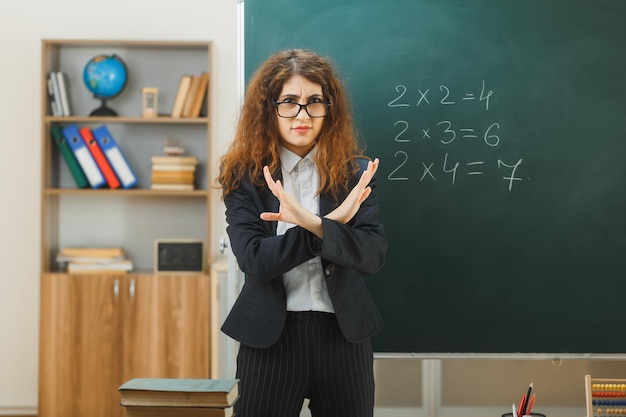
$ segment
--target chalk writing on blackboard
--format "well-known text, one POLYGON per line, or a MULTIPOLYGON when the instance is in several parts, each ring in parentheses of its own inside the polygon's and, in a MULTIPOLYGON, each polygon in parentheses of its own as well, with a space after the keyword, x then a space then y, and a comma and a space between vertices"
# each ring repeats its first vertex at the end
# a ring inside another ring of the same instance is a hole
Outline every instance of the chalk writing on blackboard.
MULTIPOLYGON (((417 108, 435 105, 450 106, 442 119, 430 125, 415 127, 416 123, 406 121, 406 109, 403 113, 405 117, 393 123, 393 141, 402 145, 417 141, 436 141, 447 148, 460 141, 474 141, 475 145, 483 144, 490 148, 502 146, 500 129, 501 124, 493 119, 488 126, 481 130, 464 122, 454 122, 454 106, 465 106, 476 100, 484 106, 484 111, 488 113, 490 100, 494 94, 493 90, 487 89, 484 79, 479 91, 454 94, 446 84, 440 84, 437 91, 431 92, 431 88, 416 88, 418 98, 413 100, 412 93, 404 84, 395 84, 394 93, 387 105, 390 109, 411 108, 422 114, 417 108), (410 104, 411 100, 416 104, 410 104)), ((430 161, 423 158, 414 164, 408 151, 404 149, 397 150, 394 154, 394 166, 387 178, 390 181, 405 181, 416 180, 420 183, 446 180, 452 185, 457 184, 457 175, 464 175, 477 178, 490 171, 496 171, 504 186, 509 192, 513 190, 514 183, 522 181, 522 177, 517 174, 524 159, 509 160, 497 159, 495 164, 479 159, 464 160, 451 154, 454 149, 450 148, 439 157, 434 157, 430 154, 430 161)), ((440 117, 442 112, 436 112, 440 117)))
MULTIPOLYGON (((490 99, 493 94, 492 90, 486 91, 485 82, 483 79, 481 90, 477 98, 475 93, 467 92, 463 93, 460 99, 463 101, 469 101, 478 99, 480 101, 484 101, 486 111, 489 111, 489 103, 490 99)), ((407 87, 402 84, 395 85, 395 91, 398 93, 396 97, 388 103, 388 107, 411 107, 410 103, 406 101, 410 98, 405 96, 408 91, 407 87)), ((439 98, 439 103, 443 105, 453 105, 457 103, 453 94, 449 88, 442 83, 439 87, 440 94, 435 98, 439 98)), ((419 97, 415 105, 417 107, 431 104, 429 97, 430 89, 425 89, 423 90, 418 88, 417 90, 419 97)))
MULTIPOLYGON (((436 125, 442 130, 439 139, 442 144, 446 145, 451 143, 459 137, 467 139, 474 139, 479 137, 475 128, 470 127, 456 128, 451 120, 441 120, 436 125)), ((494 122, 485 130, 481 137, 485 144, 492 147, 498 146, 500 142, 500 137, 496 132, 500 127, 500 123, 494 122)), ((394 127, 399 128, 399 131, 393 139, 397 142, 410 142, 411 138, 407 133, 411 125, 405 120, 399 120, 394 123, 394 127)), ((430 126, 429 128, 421 128, 421 139, 433 139, 430 126)))
MULTIPOLYGON (((445 153, 440 169, 436 168, 435 161, 429 162, 421 161, 421 166, 416 169, 419 182, 424 182, 425 180, 438 181, 439 176, 447 175, 452 185, 455 185, 457 173, 461 173, 470 176, 485 174, 485 161, 472 161, 462 164, 459 162, 449 162, 449 153, 445 153), (465 171, 459 171, 459 166, 463 166, 465 171)), ((520 158, 511 165, 499 159, 497 160, 495 168, 503 172, 502 179, 510 192, 515 181, 521 181, 524 179, 515 175, 518 168, 524 160, 520 158)), ((401 169, 407 164, 409 157, 406 151, 396 151, 394 157, 396 160, 396 167, 388 176, 388 180, 393 181, 407 181, 412 179, 406 176, 400 176, 401 169)))

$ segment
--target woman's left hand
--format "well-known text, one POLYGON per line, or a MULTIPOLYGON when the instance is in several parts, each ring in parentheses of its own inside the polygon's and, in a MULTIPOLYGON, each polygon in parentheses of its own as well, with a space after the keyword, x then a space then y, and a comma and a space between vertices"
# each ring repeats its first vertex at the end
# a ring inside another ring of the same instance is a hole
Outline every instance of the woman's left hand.
POLYGON ((363 201, 365 201, 372 191, 369 185, 377 170, 379 165, 379 159, 377 158, 373 161, 369 161, 367 168, 360 177, 359 181, 351 191, 343 202, 335 209, 324 217, 346 224, 349 222, 357 213, 363 201))

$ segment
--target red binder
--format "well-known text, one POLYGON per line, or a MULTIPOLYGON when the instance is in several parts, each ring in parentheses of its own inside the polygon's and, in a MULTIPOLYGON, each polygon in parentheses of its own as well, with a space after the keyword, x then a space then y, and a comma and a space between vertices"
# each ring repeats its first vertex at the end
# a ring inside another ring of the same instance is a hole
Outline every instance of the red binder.
POLYGON ((93 135, 92 130, 88 127, 84 127, 79 130, 86 145, 96 162, 105 179, 110 189, 116 189, 120 187, 120 182, 107 159, 102 151, 93 135))

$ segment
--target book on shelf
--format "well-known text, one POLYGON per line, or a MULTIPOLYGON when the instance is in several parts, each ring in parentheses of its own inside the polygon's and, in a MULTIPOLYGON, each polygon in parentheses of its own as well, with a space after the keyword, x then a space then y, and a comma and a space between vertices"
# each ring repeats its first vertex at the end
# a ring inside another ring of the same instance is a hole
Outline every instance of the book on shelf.
POLYGON ((62 115, 62 108, 60 100, 60 93, 58 90, 58 85, 56 81, 56 74, 57 73, 53 72, 48 73, 47 83, 49 102, 51 111, 53 116, 57 117, 62 115))
POLYGON ((107 273, 126 273, 133 270, 133 264, 131 260, 127 259, 123 259, 118 261, 111 261, 106 263, 98 262, 67 262, 67 273, 96 273, 100 274, 107 273))
POLYGON ((194 180, 194 171, 161 171, 152 169, 151 178, 153 183, 174 183, 193 184, 194 180))
POLYGON ((171 164, 192 165, 197 165, 199 160, 194 156, 188 156, 181 155, 177 156, 152 156, 151 159, 152 164, 171 164))
POLYGON ((195 93, 191 107, 189 113, 189 117, 198 117, 200 116, 203 104, 207 97, 209 77, 207 72, 202 72, 199 78, 197 91, 195 93))
POLYGON ((61 115, 64 116, 70 116, 71 114, 66 83, 65 76, 63 72, 59 71, 55 73, 58 85, 60 95, 61 109, 62 110, 61 115))
POLYGON ((182 171, 195 172, 196 168, 196 164, 152 164, 152 171, 182 171))
POLYGON ((191 82, 185 100, 181 115, 183 117, 191 117, 191 111, 194 101, 196 95, 199 89, 200 77, 199 75, 191 75, 191 82))
POLYGON ((90 186, 89 182, 75 156, 71 149, 67 143, 60 126, 54 124, 51 128, 51 136, 62 156, 78 188, 85 188, 90 186))
POLYGON ((121 398, 120 403, 124 406, 184 407, 231 407, 238 398, 238 379, 196 379, 174 378, 134 378, 122 384, 119 388, 121 398))
POLYGON ((194 184, 172 183, 151 183, 151 190, 170 191, 191 191, 195 189, 194 184))
POLYGON ((59 253, 66 256, 86 257, 99 258, 110 258, 121 257, 125 256, 125 252, 123 248, 119 247, 62 247, 59 253))
POLYGON ((122 249, 117 253, 111 248, 110 252, 105 249, 93 248, 90 250, 86 250, 83 252, 77 252, 75 248, 70 248, 67 250, 63 247, 58 254, 58 259, 65 259, 79 263, 100 263, 102 264, 119 262, 126 259, 126 252, 122 249), (102 250, 102 252, 97 252, 98 250, 102 250))
POLYGON ((163 407, 141 406, 125 406, 125 411, 126 417, 230 417, 234 416, 233 407, 163 407))
POLYGON ((103 257, 77 256, 71 256, 65 255, 61 253, 57 253, 55 260, 60 264, 65 263, 69 263, 71 262, 85 264, 85 263, 103 265, 119 262, 125 260, 125 256, 119 256, 103 258, 103 257))
POLYGON ((111 189, 115 189, 119 188, 121 184, 111 165, 99 145, 89 127, 81 127, 79 132, 97 164, 100 171, 106 180, 107 185, 111 189))
POLYGON ((182 75, 180 78, 178 87, 173 106, 171 116, 175 118, 181 117, 183 109, 189 89, 191 82, 191 75, 182 75))

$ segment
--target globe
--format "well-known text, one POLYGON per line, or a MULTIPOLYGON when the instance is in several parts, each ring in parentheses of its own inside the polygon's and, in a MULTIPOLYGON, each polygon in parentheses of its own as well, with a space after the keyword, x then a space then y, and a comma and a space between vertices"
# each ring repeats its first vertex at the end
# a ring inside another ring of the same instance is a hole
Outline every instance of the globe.
POLYGON ((87 88, 96 98, 103 102, 100 107, 91 112, 91 116, 99 115, 102 116, 117 116, 117 113, 106 105, 106 100, 116 97, 123 91, 127 84, 128 74, 127 68, 123 60, 115 54, 110 55, 98 55, 90 59, 84 68, 83 75, 83 81, 87 88))

